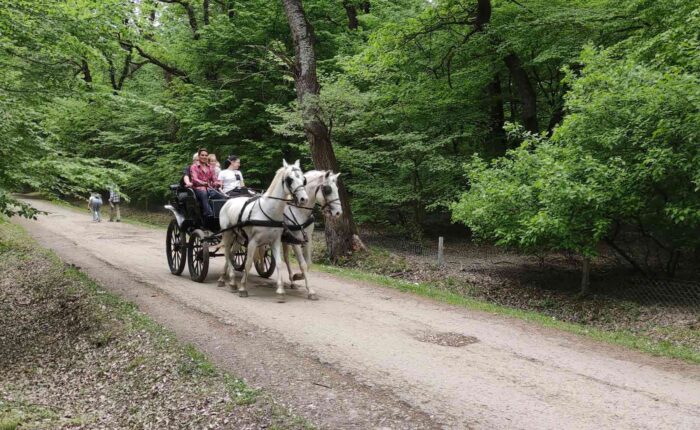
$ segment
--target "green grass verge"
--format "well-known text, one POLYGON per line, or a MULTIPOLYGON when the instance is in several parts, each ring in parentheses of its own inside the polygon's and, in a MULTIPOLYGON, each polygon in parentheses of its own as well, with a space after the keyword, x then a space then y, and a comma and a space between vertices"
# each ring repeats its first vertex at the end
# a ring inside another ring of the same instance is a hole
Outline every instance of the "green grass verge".
POLYGON ((658 341, 626 331, 607 331, 578 324, 566 322, 536 312, 511 308, 477 300, 437 288, 427 283, 416 283, 392 278, 386 276, 363 272, 351 269, 319 264, 315 264, 314 269, 334 275, 376 284, 425 297, 452 305, 515 318, 539 324, 543 326, 589 337, 597 340, 638 350, 655 355, 676 358, 690 362, 700 364, 700 353, 684 346, 680 346, 664 341, 658 341))

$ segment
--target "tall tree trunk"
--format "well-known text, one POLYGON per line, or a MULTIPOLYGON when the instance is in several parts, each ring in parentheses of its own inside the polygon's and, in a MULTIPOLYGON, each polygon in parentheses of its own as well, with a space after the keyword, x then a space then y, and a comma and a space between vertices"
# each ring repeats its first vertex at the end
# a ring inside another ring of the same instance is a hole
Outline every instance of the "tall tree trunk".
POLYGON ((489 120, 489 127, 490 135, 493 140, 492 150, 495 156, 499 156, 504 155, 506 151, 506 137, 504 129, 505 119, 503 107, 503 94, 502 96, 500 77, 497 73, 487 87, 487 91, 489 98, 490 111, 489 120))
POLYGON ((563 101, 559 101, 560 104, 556 106, 553 112, 548 125, 548 134, 549 138, 553 134, 554 128, 562 122, 564 118, 564 112, 563 101))
POLYGON ((349 0, 344 0, 343 3, 343 7, 345 8, 348 19, 348 29, 352 30, 356 30, 359 26, 359 22, 357 18, 357 9, 355 5, 349 0))
MULTIPOLYGON (((317 77, 314 44, 315 40, 313 28, 306 18, 301 0, 283 0, 285 11, 292 35, 295 51, 295 55, 293 71, 297 96, 303 120, 305 133, 310 145, 312 159, 317 169, 338 171, 338 163, 331 142, 328 128, 322 119, 322 114, 319 104, 320 87, 317 77)), ((357 235, 356 227, 354 223, 346 189, 343 183, 339 181, 339 191, 343 214, 337 219, 326 218, 325 231, 327 247, 331 259, 335 261, 340 257, 347 255, 358 249, 365 248, 357 235)))
MULTIPOLYGON (((517 54, 511 52, 503 59, 511 75, 516 87, 521 102, 522 112, 522 118, 525 129, 534 133, 538 132, 536 100, 536 93, 525 70, 523 69, 521 61, 517 54)), ((481 32, 485 30, 485 26, 490 23, 492 12, 491 0, 477 0, 476 16, 474 22, 475 30, 481 32)))
POLYGON ((521 111, 523 124, 526 130, 535 133, 539 132, 538 126, 536 102, 536 93, 525 70, 523 69, 521 61, 517 54, 510 52, 504 59, 506 65, 512 77, 521 102, 521 111))
POLYGON ((92 77, 89 65, 86 59, 82 59, 80 69, 83 75, 83 79, 86 83, 89 88, 92 88, 92 77))

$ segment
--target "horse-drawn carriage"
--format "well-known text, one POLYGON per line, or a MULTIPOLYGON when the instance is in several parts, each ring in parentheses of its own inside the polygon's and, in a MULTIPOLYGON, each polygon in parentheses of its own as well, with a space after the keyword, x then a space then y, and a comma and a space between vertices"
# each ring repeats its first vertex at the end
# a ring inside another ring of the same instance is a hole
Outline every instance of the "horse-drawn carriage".
MULTIPOLYGON (((169 224, 166 235, 166 256, 171 273, 178 275, 182 273, 187 262, 191 280, 202 283, 208 274, 209 258, 225 255, 220 250, 222 235, 219 224, 219 214, 227 199, 210 199, 214 214, 213 218, 205 219, 202 214, 202 210, 192 189, 182 187, 178 185, 170 185, 171 195, 169 202, 165 207, 172 212, 173 218, 169 224)), ((268 278, 274 273, 276 262, 269 245, 259 249, 254 260, 255 268, 261 277, 268 278)), ((236 270, 241 271, 244 267, 246 256, 246 250, 244 246, 231 255, 231 263, 236 270)))
MULTIPOLYGON (((338 174, 328 171, 310 171, 305 174, 300 170, 298 161, 293 164, 283 163, 283 167, 278 170, 271 184, 263 194, 234 198, 209 200, 215 216, 205 219, 193 190, 171 185, 172 198, 166 208, 172 212, 173 218, 168 227, 166 238, 166 253, 170 272, 180 276, 187 262, 191 279, 202 283, 208 274, 209 258, 224 255, 225 259, 224 272, 218 280, 220 286, 228 285, 243 297, 247 297, 248 270, 254 265, 259 275, 266 278, 272 276, 284 250, 284 257, 289 273, 290 287, 294 289, 294 280, 304 279, 309 299, 316 299, 316 294, 309 284, 307 267, 310 262, 310 246, 304 252, 301 245, 307 243, 313 231, 313 209, 317 203, 321 205, 322 212, 331 217, 338 217, 342 213, 337 184, 338 174), (302 273, 294 275, 289 263, 288 252, 289 247, 293 248, 302 273), (235 271, 244 272, 237 286, 235 271)), ((278 302, 284 301, 285 294, 281 273, 277 271, 276 278, 278 302)))

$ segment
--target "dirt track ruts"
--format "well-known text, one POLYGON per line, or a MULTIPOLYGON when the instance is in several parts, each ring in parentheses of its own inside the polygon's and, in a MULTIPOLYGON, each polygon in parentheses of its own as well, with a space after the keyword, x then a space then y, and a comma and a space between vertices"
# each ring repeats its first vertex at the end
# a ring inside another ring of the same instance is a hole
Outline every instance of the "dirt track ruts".
POLYGON ((596 428, 700 429, 700 366, 647 355, 517 320, 445 305, 389 289, 312 272, 312 280, 321 300, 306 301, 304 291, 291 291, 286 304, 275 303, 272 282, 254 277, 249 299, 244 299, 215 284, 223 263, 220 258, 212 260, 209 278, 203 285, 169 273, 164 253, 164 231, 121 223, 91 223, 89 213, 32 200, 37 208, 51 212, 37 221, 17 220, 43 245, 54 250, 63 260, 78 266, 101 284, 125 297, 184 340, 194 343, 217 364, 272 394, 279 401, 322 428, 596 428))

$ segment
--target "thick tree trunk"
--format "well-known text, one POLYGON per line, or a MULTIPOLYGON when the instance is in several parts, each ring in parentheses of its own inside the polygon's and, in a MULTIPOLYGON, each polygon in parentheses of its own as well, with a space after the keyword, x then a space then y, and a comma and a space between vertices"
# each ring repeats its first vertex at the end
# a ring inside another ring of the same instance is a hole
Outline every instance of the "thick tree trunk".
POLYGON ((489 119, 489 127, 490 135, 493 140, 492 150, 496 156, 501 156, 505 154, 506 150, 506 137, 504 129, 505 119, 503 105, 503 96, 501 90, 500 76, 497 73, 494 78, 487 88, 487 92, 489 97, 490 112, 489 119))
MULTIPOLYGON (((522 112, 522 119, 525 129, 534 133, 538 132, 536 100, 536 93, 525 70, 523 69, 521 61, 517 54, 511 52, 503 59, 511 75, 521 102, 522 112)), ((491 0, 478 0, 474 24, 476 31, 481 32, 485 30, 485 26, 490 23, 492 12, 491 0)))
POLYGON ((539 132, 538 126, 536 102, 536 93, 525 70, 523 69, 521 61, 517 54, 511 53, 503 59, 512 77, 521 102, 521 111, 523 124, 526 130, 535 133, 539 132))
POLYGON ((359 26, 359 22, 357 18, 357 9, 355 5, 349 0, 343 1, 343 6, 345 9, 348 19, 348 29, 352 30, 356 30, 359 26))
MULTIPOLYGON (((313 28, 306 18, 301 0, 283 0, 285 11, 293 38, 295 51, 294 72, 295 85, 298 101, 301 111, 306 136, 309 141, 314 166, 318 169, 338 171, 338 163, 331 142, 328 128, 322 119, 322 114, 319 104, 320 85, 317 78, 313 28)), ((343 213, 338 219, 327 218, 325 225, 326 242, 331 259, 335 260, 363 247, 362 243, 356 233, 356 227, 353 220, 347 191, 341 180, 339 182, 339 190, 343 213)))
POLYGON ((90 69, 86 59, 82 59, 81 62, 81 71, 83 74, 83 79, 89 87, 92 87, 92 77, 90 69))
POLYGON ((553 112, 548 125, 548 137, 552 135, 555 127, 562 122, 564 118, 564 114, 563 101, 560 101, 561 104, 556 107, 553 112))

